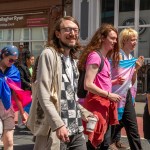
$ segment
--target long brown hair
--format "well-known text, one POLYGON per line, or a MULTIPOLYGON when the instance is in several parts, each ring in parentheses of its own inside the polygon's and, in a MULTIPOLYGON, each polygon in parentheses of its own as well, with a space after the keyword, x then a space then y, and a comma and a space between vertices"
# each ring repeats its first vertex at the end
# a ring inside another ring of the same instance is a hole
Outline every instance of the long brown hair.
MULTIPOLYGON (((64 50, 61 46, 59 40, 56 35, 55 32, 58 31, 60 32, 61 24, 63 21, 68 20, 74 22, 78 27, 79 29, 79 25, 76 19, 70 16, 65 16, 63 17, 56 21, 56 22, 53 29, 51 37, 51 41, 49 46, 55 47, 53 48, 58 52, 63 54, 64 50)), ((71 57, 72 58, 76 59, 77 58, 75 54, 82 48, 79 42, 79 38, 76 44, 75 48, 71 49, 70 53, 71 57)))
POLYGON ((35 66, 34 64, 33 72, 31 80, 31 81, 33 84, 36 80, 37 73, 38 65, 39 57, 41 56, 38 56, 35 61, 35 66))
MULTIPOLYGON (((113 25, 109 24, 105 24, 107 23, 103 24, 102 24, 100 28, 97 30, 92 38, 89 43, 85 48, 80 56, 78 64, 78 68, 82 70, 83 70, 86 62, 87 56, 88 56, 90 52, 100 49, 101 49, 102 45, 102 38, 107 38, 107 37, 109 33, 109 32, 113 30, 117 35, 118 38, 118 33, 116 29, 115 29, 113 25)), ((117 42, 114 46, 114 50, 112 50, 107 53, 107 57, 112 59, 114 65, 117 65, 119 61, 119 48, 118 39, 117 37, 117 42)))

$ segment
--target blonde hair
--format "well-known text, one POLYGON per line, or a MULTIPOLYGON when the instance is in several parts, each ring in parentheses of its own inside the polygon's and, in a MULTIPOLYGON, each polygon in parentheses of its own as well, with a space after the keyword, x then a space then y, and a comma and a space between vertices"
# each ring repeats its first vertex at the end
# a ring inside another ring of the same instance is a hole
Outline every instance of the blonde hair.
POLYGON ((120 32, 119 37, 119 44, 120 48, 123 48, 124 46, 124 42, 130 39, 130 38, 135 36, 138 37, 138 35, 137 31, 131 28, 127 28, 125 29, 124 29, 120 32))

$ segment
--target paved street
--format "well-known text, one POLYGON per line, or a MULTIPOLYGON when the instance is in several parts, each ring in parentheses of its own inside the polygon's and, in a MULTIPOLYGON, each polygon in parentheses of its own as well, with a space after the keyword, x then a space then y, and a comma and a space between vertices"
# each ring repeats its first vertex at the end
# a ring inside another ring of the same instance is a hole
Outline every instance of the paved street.
MULTIPOLYGON (((29 130, 24 129, 20 129, 16 128, 14 138, 14 144, 15 142, 14 150, 33 150, 33 147, 34 143, 32 141, 32 137, 33 137, 29 130)), ((136 108, 137 118, 139 129, 139 131, 141 138, 143 150, 150 150, 150 144, 148 144, 147 139, 146 141, 143 137, 143 130, 142 132, 143 127, 143 123, 142 116, 145 104, 146 103, 138 102, 135 107, 136 108)), ((122 141, 127 144, 128 144, 128 140, 127 140, 125 131, 123 129, 122 131, 122 141)), ((2 150, 2 144, 0 141, 0 150, 2 150)))

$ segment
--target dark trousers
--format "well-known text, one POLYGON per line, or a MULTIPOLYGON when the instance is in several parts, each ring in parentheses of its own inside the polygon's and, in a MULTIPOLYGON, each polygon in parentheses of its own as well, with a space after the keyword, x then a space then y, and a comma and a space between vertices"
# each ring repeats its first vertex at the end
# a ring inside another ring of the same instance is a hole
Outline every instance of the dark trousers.
POLYGON ((101 144, 98 150, 107 150, 108 149, 110 144, 111 144, 111 126, 108 126, 108 128, 105 134, 104 139, 104 140, 101 144))
POLYGON ((104 140, 102 144, 100 145, 105 145, 105 146, 102 146, 100 150, 102 150, 106 148, 106 144, 107 145, 110 144, 110 139, 112 142, 119 141, 121 137, 121 131, 122 127, 126 127, 125 128, 127 135, 129 143, 131 150, 142 150, 142 148, 140 138, 138 131, 138 129, 136 117, 135 109, 132 102, 132 97, 129 89, 127 96, 126 104, 125 106, 124 113, 122 118, 123 119, 119 121, 119 125, 111 126, 111 129, 110 129, 106 132, 104 140))
POLYGON ((123 127, 123 125, 120 121, 120 124, 111 126, 111 139, 112 143, 120 141, 121 137, 121 130, 123 127))
POLYGON ((78 133, 78 134, 70 136, 69 139, 70 137, 70 142, 68 143, 61 142, 60 145, 60 150, 87 150, 86 145, 86 141, 84 136, 83 133, 78 133))
POLYGON ((124 124, 123 125, 125 128, 129 143, 131 150, 142 150, 142 148, 140 138, 138 131, 138 129, 136 117, 135 109, 132 102, 132 97, 129 89, 127 96, 126 103, 123 116, 121 120, 120 119, 120 124, 124 124))

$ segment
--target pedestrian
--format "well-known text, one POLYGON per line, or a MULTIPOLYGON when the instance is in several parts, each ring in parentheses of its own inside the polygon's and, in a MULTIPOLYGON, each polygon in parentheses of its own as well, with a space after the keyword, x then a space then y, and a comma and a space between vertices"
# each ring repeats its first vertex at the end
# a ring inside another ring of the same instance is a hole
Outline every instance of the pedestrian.
POLYGON ((135 86, 137 74, 138 71, 142 65, 144 61, 144 57, 142 56, 139 57, 138 60, 134 58, 131 54, 132 51, 134 51, 137 44, 138 33, 134 29, 128 28, 121 30, 119 37, 120 48, 120 59, 119 64, 117 68, 112 67, 112 79, 114 82, 112 87, 112 91, 117 94, 121 95, 121 99, 119 103, 118 101, 118 117, 120 124, 115 126, 114 131, 112 137, 113 144, 117 145, 115 144, 118 142, 117 135, 120 134, 120 128, 122 124, 125 128, 131 150, 141 150, 142 148, 140 138, 140 136, 138 132, 138 128, 137 123, 135 110, 134 105, 134 101, 136 93, 136 86, 135 86), (126 79, 122 84, 114 83, 121 77, 125 79, 126 79))
MULTIPOLYGON (((85 132, 88 136, 87 148, 90 150, 95 149, 102 143, 104 136, 109 124, 116 124, 118 123, 117 116, 117 108, 115 103, 119 101, 121 98, 119 95, 112 93, 111 88, 112 88, 111 79, 110 68, 110 64, 108 59, 111 55, 114 61, 119 60, 119 56, 118 35, 117 30, 110 24, 102 24, 101 26, 96 32, 87 46, 86 46, 79 59, 79 69, 83 70, 85 68, 86 70, 84 82, 84 87, 88 92, 88 93, 84 101, 84 107, 91 112, 97 116, 98 118, 97 126, 95 128, 94 132, 87 132, 85 127, 85 132), (102 61, 104 61, 104 65, 101 71, 98 74, 98 70, 102 61), (101 58, 97 52, 101 53, 102 56, 102 60, 101 58)), ((84 128, 86 125, 86 123, 84 123, 84 128)), ((117 64, 114 63, 115 67, 117 64)))
POLYGON ((50 46, 45 48, 39 57, 36 80, 33 88, 32 95, 33 99, 29 115, 29 119, 27 124, 32 133, 36 136, 36 142, 35 140, 34 150, 67 150, 65 149, 72 150, 86 150, 86 144, 82 126, 81 115, 83 115, 84 119, 88 120, 88 116, 93 114, 87 111, 77 103, 77 98, 76 93, 78 77, 77 61, 75 55, 76 51, 80 48, 79 41, 79 26, 77 22, 74 18, 69 16, 64 17, 59 19, 55 24, 50 45, 50 46))
POLYGON ((25 62, 19 65, 18 68, 20 72, 21 80, 21 88, 25 90, 31 90, 31 79, 33 70, 34 60, 34 56, 29 52, 27 53, 25 53, 25 62))
POLYGON ((14 65, 15 62, 17 61, 19 52, 17 47, 12 45, 7 45, 1 50, 0 55, 0 99, 0 119, 2 120, 3 126, 3 132, 2 139, 4 147, 5 150, 13 150, 13 134, 15 126, 14 115, 14 111, 15 109, 19 109, 21 114, 22 119, 25 123, 27 119, 27 117, 23 109, 23 107, 19 97, 21 98, 19 94, 18 96, 18 91, 23 91, 19 88, 20 80, 20 76, 19 71, 14 65), (15 107, 16 105, 17 107, 17 108, 15 107))
MULTIPOLYGON (((30 51, 26 53, 25 54, 25 62, 18 66, 19 72, 20 70, 21 82, 21 88, 24 90, 30 90, 31 92, 31 82, 33 70, 34 60, 34 55, 32 55, 30 51)), ((27 113, 29 113, 30 108, 31 104, 31 103, 29 104, 24 108, 27 113)))

